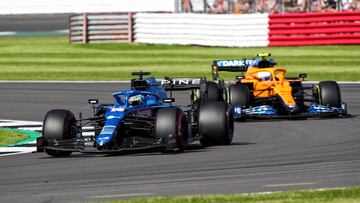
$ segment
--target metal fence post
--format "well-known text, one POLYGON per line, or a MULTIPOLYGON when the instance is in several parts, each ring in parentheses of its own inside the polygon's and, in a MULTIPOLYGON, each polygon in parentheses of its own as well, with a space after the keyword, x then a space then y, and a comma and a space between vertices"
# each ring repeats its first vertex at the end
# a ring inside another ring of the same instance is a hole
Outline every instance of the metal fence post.
POLYGON ((133 15, 130 11, 128 14, 128 42, 131 43, 133 42, 133 15))
POLYGON ((89 14, 85 13, 83 15, 83 43, 87 43, 88 41, 88 15, 89 14))
POLYGON ((279 1, 280 7, 280 13, 284 13, 284 9, 283 0, 281 0, 279 1))
POLYGON ((203 12, 206 13, 207 13, 207 0, 203 0, 204 7, 203 10, 204 8, 203 12))
POLYGON ((72 20, 71 20, 73 15, 70 15, 68 19, 68 24, 69 34, 68 32, 69 42, 71 45, 72 41, 72 36, 71 38, 72 32, 72 25, 71 24, 72 20))

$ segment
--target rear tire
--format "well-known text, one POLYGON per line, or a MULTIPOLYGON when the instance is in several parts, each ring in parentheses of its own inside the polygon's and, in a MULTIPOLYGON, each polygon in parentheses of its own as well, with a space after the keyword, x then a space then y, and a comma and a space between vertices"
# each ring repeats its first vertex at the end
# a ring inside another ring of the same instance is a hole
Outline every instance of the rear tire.
MULTIPOLYGON (((46 115, 43 124, 43 136, 45 140, 45 142, 48 140, 63 140, 70 139, 75 137, 74 133, 72 131, 72 126, 75 124, 76 120, 74 115, 71 111, 60 109, 56 109, 54 110, 50 110, 46 115)), ((45 151, 48 155, 56 157, 61 157, 70 156, 72 152, 67 151, 63 151, 48 149, 45 148, 45 151)))
POLYGON ((167 151, 176 151, 181 152, 185 149, 186 145, 187 135, 187 124, 185 116, 183 112, 180 108, 162 108, 164 109, 159 109, 156 115, 155 124, 155 133, 157 138, 163 138, 167 147, 167 151), (168 137, 172 134, 172 138, 168 137))
POLYGON ((317 99, 319 104, 327 106, 341 108, 341 97, 339 85, 334 81, 321 81, 316 87, 316 91, 315 89, 316 94, 315 96, 317 99))
POLYGON ((215 82, 207 82, 207 97, 206 101, 219 101, 223 100, 221 98, 221 93, 218 86, 215 82))
POLYGON ((227 97, 227 102, 233 106, 239 106, 242 108, 248 108, 250 105, 250 92, 248 87, 244 85, 240 84, 235 84, 237 85, 232 85, 228 88, 227 97))
POLYGON ((233 138, 234 126, 234 122, 232 112, 228 104, 224 102, 206 102, 201 106, 199 116, 199 130, 201 137, 200 141, 203 146, 216 145, 227 145, 231 144, 233 138))

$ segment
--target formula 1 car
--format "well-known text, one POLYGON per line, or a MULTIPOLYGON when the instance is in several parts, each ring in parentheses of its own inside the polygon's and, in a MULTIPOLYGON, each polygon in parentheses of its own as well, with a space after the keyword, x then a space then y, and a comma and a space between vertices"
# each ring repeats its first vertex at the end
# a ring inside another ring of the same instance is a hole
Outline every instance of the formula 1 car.
POLYGON ((277 66, 276 62, 272 59, 268 59, 269 53, 257 54, 257 58, 250 60, 246 59, 240 60, 217 60, 213 62, 212 69, 212 76, 214 80, 218 80, 218 83, 212 82, 208 82, 209 95, 208 99, 213 100, 224 100, 231 105, 236 119, 257 118, 291 118, 300 117, 305 118, 319 116, 334 116, 347 115, 347 105, 341 101, 341 97, 339 85, 334 81, 322 81, 315 85, 304 87, 302 83, 308 74, 299 74, 299 77, 291 78, 285 77, 286 70, 277 66), (243 74, 236 77, 235 81, 230 82, 230 85, 226 85, 223 79, 219 79, 219 71, 242 72, 243 74))
POLYGON ((99 104, 97 99, 92 99, 88 102, 93 105, 94 116, 86 119, 76 119, 73 113, 67 110, 59 109, 51 110, 46 114, 43 124, 42 137, 37 139, 37 151, 44 151, 51 156, 58 157, 70 156, 72 152, 88 152, 107 153, 148 150, 153 149, 166 152, 171 151, 182 152, 188 144, 198 140, 203 146, 216 145, 227 145, 232 143, 234 127, 232 111, 226 102, 218 101, 205 101, 207 90, 205 78, 166 78, 162 80, 157 80, 153 77, 143 78, 144 74, 149 76, 150 72, 136 72, 132 75, 140 76, 131 81, 131 89, 113 93, 115 104, 99 104), (201 92, 201 96, 186 107, 175 106, 171 104, 176 100, 172 97, 172 91, 190 90, 197 89, 201 92), (94 132, 94 136, 89 139, 82 134, 89 131, 94 132), (166 91, 171 91, 169 98, 166 91), (84 128, 86 126, 92 129, 84 128))

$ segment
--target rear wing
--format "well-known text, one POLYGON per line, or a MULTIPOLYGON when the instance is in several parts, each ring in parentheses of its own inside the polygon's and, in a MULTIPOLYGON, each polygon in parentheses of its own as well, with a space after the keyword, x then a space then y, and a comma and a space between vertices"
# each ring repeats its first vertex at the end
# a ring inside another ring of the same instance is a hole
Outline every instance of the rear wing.
POLYGON ((167 77, 164 79, 158 79, 156 80, 157 84, 163 86, 166 91, 180 91, 189 90, 206 88, 206 80, 204 77, 196 78, 171 78, 167 77))
POLYGON ((238 72, 246 72, 249 66, 253 65, 254 61, 255 60, 243 59, 241 60, 215 60, 213 61, 212 70, 212 76, 213 80, 217 80, 219 75, 218 73, 219 71, 238 72))

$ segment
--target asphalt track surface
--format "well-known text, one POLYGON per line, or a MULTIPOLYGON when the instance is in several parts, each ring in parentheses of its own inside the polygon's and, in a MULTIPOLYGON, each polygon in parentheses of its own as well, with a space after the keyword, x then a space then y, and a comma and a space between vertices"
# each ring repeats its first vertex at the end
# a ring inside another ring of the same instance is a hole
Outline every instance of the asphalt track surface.
POLYGON ((35 31, 37 32, 42 31, 46 31, 63 30, 68 28, 68 19, 70 14, 43 14, 39 15, 0 15, 0 32, 6 31, 25 32, 31 32, 35 31))
MULTIPOLYGON (((140 197, 138 196, 210 194, 261 192, 299 189, 360 186, 360 116, 355 116, 351 118, 336 119, 281 120, 266 122, 251 121, 236 123, 234 142, 231 146, 220 146, 204 148, 195 145, 185 152, 180 154, 147 153, 115 156, 75 154, 69 158, 50 158, 44 153, 34 153, 0 157, 0 202, 59 202, 96 201, 140 197)), ((1 118, 29 120, 42 120, 47 110, 54 108, 64 108, 78 112, 81 105, 86 104, 88 98, 98 98, 105 103, 111 102, 110 93, 127 88, 128 84, 74 84, 0 83, 1 104, 0 109, 1 118)), ((360 85, 341 85, 343 101, 347 102, 351 114, 360 115, 360 85)), ((179 93, 176 98, 178 102, 183 103, 189 99, 187 93, 179 93)))

